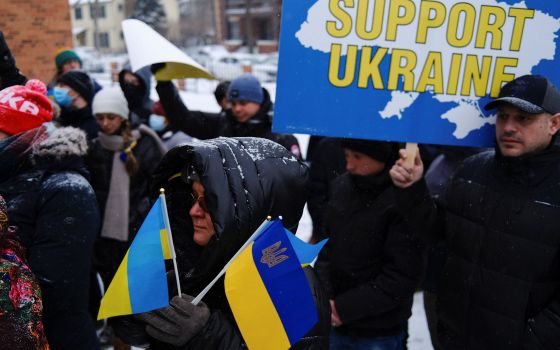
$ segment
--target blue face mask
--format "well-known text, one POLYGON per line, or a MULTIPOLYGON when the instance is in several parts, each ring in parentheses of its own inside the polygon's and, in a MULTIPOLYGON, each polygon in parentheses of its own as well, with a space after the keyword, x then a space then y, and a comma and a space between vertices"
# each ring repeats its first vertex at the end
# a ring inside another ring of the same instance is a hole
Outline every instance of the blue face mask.
POLYGON ((53 96, 55 101, 59 106, 64 107, 68 107, 72 104, 73 98, 68 94, 68 90, 63 88, 55 87, 53 90, 53 96))
POLYGON ((151 114, 149 118, 149 125, 153 130, 157 132, 161 131, 165 128, 166 124, 166 118, 155 114, 151 114))

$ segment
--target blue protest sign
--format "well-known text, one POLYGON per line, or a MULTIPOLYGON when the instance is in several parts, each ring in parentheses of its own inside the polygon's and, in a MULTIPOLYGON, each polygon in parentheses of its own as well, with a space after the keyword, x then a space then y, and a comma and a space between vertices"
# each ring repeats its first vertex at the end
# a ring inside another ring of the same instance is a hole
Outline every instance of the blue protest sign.
POLYGON ((560 88, 560 53, 558 36, 560 32, 560 4, 554 1, 480 0, 471 3, 453 0, 283 0, 279 67, 273 131, 281 132, 423 143, 487 147, 494 144, 495 111, 484 111, 483 106, 497 95, 504 83, 524 74, 539 74, 545 76, 560 88))

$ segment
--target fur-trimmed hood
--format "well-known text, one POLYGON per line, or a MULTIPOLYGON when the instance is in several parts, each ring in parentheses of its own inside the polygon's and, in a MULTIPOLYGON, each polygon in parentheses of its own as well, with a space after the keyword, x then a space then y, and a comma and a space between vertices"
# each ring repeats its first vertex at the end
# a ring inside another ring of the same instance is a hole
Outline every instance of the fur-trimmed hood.
POLYGON ((49 134, 47 138, 34 147, 32 154, 33 158, 50 157, 60 159, 70 156, 83 156, 87 154, 88 145, 85 133, 80 129, 72 127, 64 127, 60 128, 54 128, 49 134))
POLYGON ((84 172, 82 158, 87 152, 88 146, 86 136, 82 130, 71 127, 58 128, 52 123, 46 123, 39 127, 10 137, 0 141, 0 164, 2 164, 2 170, 0 173, 0 183, 39 164, 45 165, 46 168, 55 169, 56 167, 67 168, 69 163, 76 163, 75 166, 70 166, 70 168, 74 168, 84 172))

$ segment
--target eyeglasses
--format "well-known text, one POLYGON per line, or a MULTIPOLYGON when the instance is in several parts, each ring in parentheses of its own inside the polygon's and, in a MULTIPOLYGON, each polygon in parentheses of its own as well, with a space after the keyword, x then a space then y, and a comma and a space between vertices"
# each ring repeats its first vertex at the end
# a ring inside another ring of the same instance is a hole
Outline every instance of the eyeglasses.
POLYGON ((195 205, 195 203, 198 203, 202 210, 208 213, 209 213, 207 206, 205 202, 204 196, 200 196, 197 192, 194 191, 190 193, 191 207, 195 205))

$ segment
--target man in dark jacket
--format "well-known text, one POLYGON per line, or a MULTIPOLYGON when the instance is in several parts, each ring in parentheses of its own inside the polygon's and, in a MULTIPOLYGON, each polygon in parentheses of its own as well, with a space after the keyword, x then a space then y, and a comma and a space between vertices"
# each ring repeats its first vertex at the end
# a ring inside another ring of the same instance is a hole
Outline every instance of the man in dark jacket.
POLYGON ((42 124, 52 119, 52 105, 45 95, 46 89, 43 83, 31 80, 25 86, 13 86, 0 91, 0 193, 7 201, 11 224, 17 226, 23 244, 27 249, 29 266, 39 280, 43 301, 43 321, 47 338, 52 349, 97 349, 98 345, 93 323, 88 311, 89 276, 93 243, 99 226, 99 214, 93 190, 86 179, 88 175, 82 159, 88 149, 85 134, 76 128, 57 128, 51 123, 42 124))
POLYGON ((331 349, 401 349, 408 319, 411 314, 412 298, 422 273, 422 247, 418 240, 414 239, 402 216, 396 210, 393 189, 386 164, 391 164, 396 156, 396 146, 391 143, 377 141, 344 139, 341 144, 345 152, 347 172, 333 181, 325 218, 325 231, 330 239, 316 264, 321 282, 326 286, 331 304, 332 314, 331 349))
POLYGON ((560 93, 546 78, 539 76, 522 76, 505 85, 496 100, 486 105, 486 109, 497 108, 496 131, 497 148, 492 152, 486 152, 467 159, 454 174, 441 201, 434 202, 429 195, 423 176, 423 164, 418 154, 412 167, 405 164, 406 151, 401 149, 401 158, 390 171, 393 183, 402 190, 397 191, 399 206, 416 229, 428 238, 445 240, 448 252, 439 287, 438 302, 438 337, 443 349, 560 349, 560 225, 558 221, 560 202, 560 148, 552 142, 560 126, 560 93))
POLYGON ((156 88, 163 106, 174 129, 180 130, 193 137, 204 140, 221 136, 228 137, 260 137, 269 139, 282 145, 301 160, 301 154, 298 141, 293 135, 285 134, 276 134, 271 131, 272 123, 273 105, 267 90, 263 88, 257 79, 248 73, 233 80, 228 87, 227 95, 231 108, 226 109, 219 113, 209 113, 198 111, 191 111, 186 107, 172 82, 159 81, 156 88))
MULTIPOLYGON (((295 233, 305 202, 304 187, 308 169, 284 148, 269 140, 258 138, 219 138, 211 140, 177 146, 165 156, 156 172, 156 184, 166 187, 166 194, 170 197, 169 208, 174 242, 190 241, 203 248, 196 260, 177 251, 181 286, 184 292, 194 297, 213 279, 268 215, 275 217, 281 216, 285 227, 295 233)), ((157 344, 152 338, 151 349, 241 349, 245 346, 227 302, 222 278, 203 299, 208 308, 190 305, 191 297, 173 297, 170 307, 146 314, 141 317, 147 325, 147 333, 163 343, 157 344)), ((328 301, 324 296, 312 269, 307 267, 306 275, 315 298, 319 320, 317 324, 304 338, 294 345, 294 349, 324 349, 328 348, 329 310, 328 301)), ((126 341, 129 337, 119 334, 126 341)))

